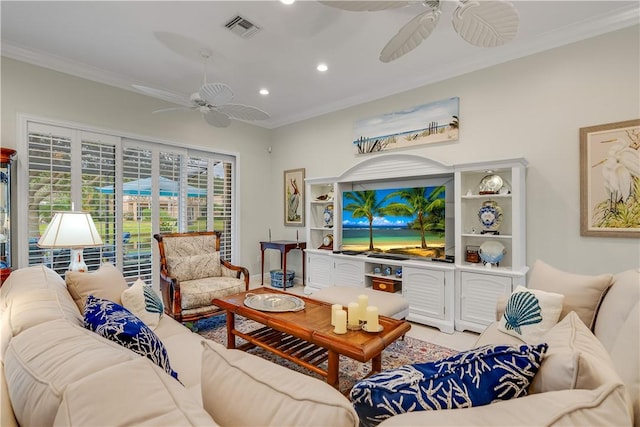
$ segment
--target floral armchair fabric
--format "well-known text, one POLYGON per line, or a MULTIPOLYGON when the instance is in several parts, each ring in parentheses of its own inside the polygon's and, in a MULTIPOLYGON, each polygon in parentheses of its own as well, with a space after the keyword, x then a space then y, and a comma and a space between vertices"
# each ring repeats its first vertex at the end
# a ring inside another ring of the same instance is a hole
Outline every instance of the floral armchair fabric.
POLYGON ((234 265, 220 258, 220 233, 214 231, 207 232, 169 233, 153 235, 159 244, 160 260, 160 287, 166 312, 176 320, 180 322, 194 321, 221 313, 220 308, 212 304, 213 299, 249 290, 249 273, 246 268, 234 265))

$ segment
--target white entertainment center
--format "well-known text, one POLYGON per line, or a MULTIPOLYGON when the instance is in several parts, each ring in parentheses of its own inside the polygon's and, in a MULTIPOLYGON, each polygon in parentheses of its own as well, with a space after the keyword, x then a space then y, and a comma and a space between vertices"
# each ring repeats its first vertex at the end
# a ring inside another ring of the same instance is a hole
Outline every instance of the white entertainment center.
POLYGON ((510 294, 517 285, 525 285, 526 267, 525 181, 526 160, 514 159, 448 166, 420 156, 401 154, 377 155, 363 161, 337 177, 306 178, 306 278, 305 294, 330 286, 373 287, 380 290, 401 293, 409 302, 409 320, 438 328, 445 333, 466 330, 481 332, 494 320, 496 301, 500 296, 510 294), (389 186, 400 183, 405 186, 446 185, 448 196, 446 200, 446 254, 454 256, 455 262, 436 262, 429 258, 397 257, 378 258, 367 254, 354 254, 348 251, 342 252, 342 193, 357 187, 389 186), (504 247, 504 254, 498 265, 467 261, 467 248, 477 248, 483 245, 504 247), (500 209, 499 231, 485 232, 479 219, 479 211, 486 205, 494 206, 486 209, 500 209), (503 182, 502 191, 494 194, 480 194, 479 183, 488 174, 503 182))

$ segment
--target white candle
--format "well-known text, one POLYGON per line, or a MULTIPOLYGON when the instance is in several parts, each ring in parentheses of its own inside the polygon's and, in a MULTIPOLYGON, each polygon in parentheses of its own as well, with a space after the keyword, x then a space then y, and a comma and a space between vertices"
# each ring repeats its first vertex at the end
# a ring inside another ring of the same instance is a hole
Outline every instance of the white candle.
POLYGON ((363 294, 362 294, 358 296, 359 312, 359 319, 365 322, 366 318, 366 311, 368 304, 368 296, 363 294))
POLYGON ((358 326, 360 318, 359 313, 359 304, 355 302, 352 302, 348 304, 348 325, 351 326, 358 326))
POLYGON ((332 326, 336 326, 336 322, 335 315, 336 311, 340 310, 341 311, 343 310, 343 306, 339 304, 333 304, 331 307, 331 324, 332 326))
POLYGON ((368 331, 373 332, 377 331, 380 327, 378 319, 378 308, 374 306, 368 306, 366 310, 366 327, 368 331))
POLYGON ((347 329, 347 314, 344 310, 340 309, 340 310, 335 311, 335 325, 334 332, 337 334, 342 334, 346 333, 347 329))

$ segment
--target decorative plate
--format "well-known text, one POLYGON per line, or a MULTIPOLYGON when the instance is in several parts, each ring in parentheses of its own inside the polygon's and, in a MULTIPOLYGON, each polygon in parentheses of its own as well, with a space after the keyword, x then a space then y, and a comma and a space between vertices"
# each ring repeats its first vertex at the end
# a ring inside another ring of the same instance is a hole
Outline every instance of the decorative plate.
POLYGON ((481 224, 485 230, 493 231, 498 230, 502 221, 502 210, 495 201, 485 201, 481 207, 478 212, 478 217, 481 224))
POLYGON ((498 175, 493 174, 491 175, 487 175, 483 177, 479 184, 479 194, 497 194, 503 185, 503 179, 498 175))
POLYGON ((248 307, 261 311, 276 312, 299 311, 304 309, 305 305, 303 300, 295 296, 283 294, 257 294, 247 293, 244 304, 248 307))
POLYGON ((499 264, 505 256, 506 252, 505 248, 503 244, 497 241, 487 241, 482 243, 478 251, 480 257, 484 263, 499 264))

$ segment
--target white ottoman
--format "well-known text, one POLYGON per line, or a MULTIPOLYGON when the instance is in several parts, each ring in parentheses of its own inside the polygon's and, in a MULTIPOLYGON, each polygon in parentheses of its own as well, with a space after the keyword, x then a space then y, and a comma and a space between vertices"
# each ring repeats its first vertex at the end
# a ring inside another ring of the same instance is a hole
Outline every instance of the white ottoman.
POLYGON ((324 288, 309 295, 309 297, 314 299, 332 304, 341 304, 346 307, 351 302, 358 302, 358 296, 363 294, 368 296, 369 305, 378 307, 380 315, 397 319, 405 319, 409 313, 409 304, 407 300, 399 294, 375 290, 368 288, 361 288, 346 286, 333 286, 324 288))

